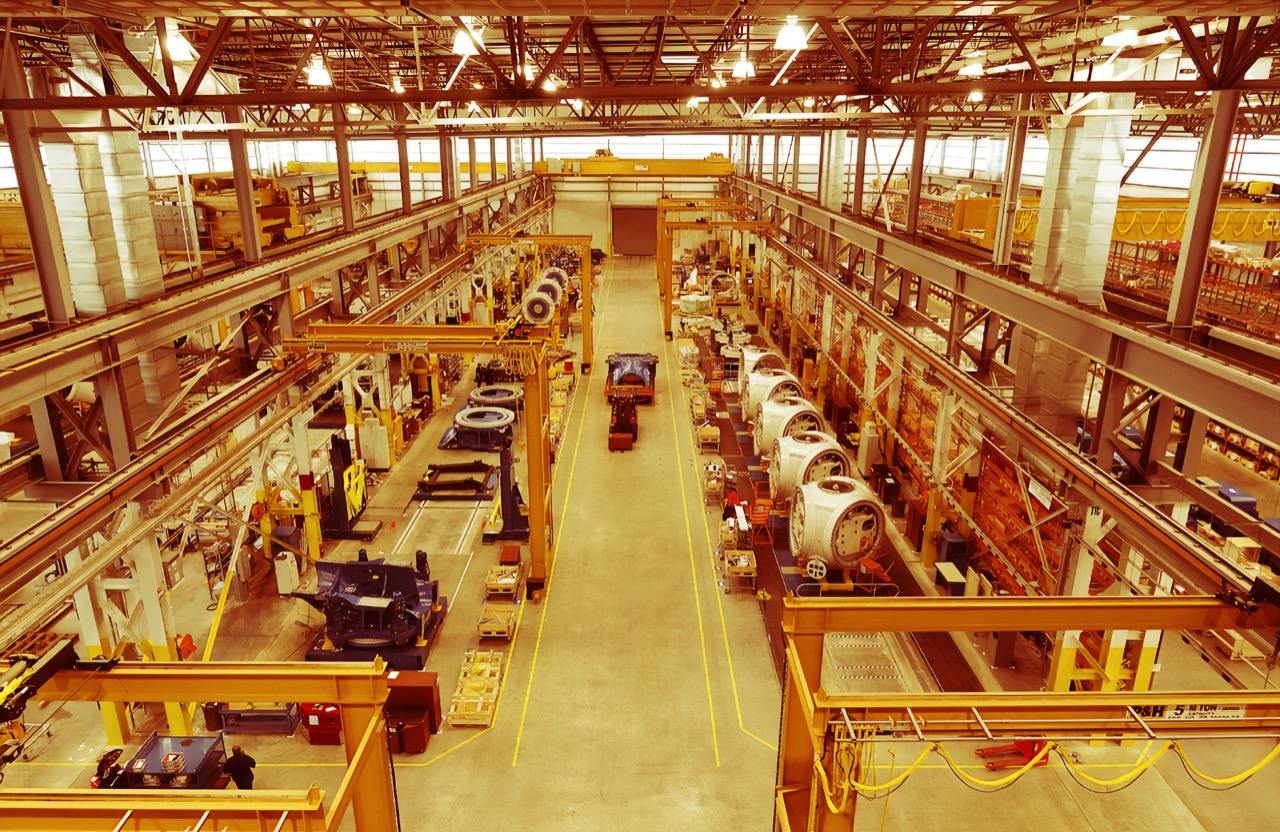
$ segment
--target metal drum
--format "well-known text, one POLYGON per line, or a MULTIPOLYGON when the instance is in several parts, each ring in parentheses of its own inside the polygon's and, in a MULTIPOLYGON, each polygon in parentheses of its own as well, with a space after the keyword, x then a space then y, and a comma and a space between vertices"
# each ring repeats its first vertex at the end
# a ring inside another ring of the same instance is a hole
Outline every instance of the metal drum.
POLYGON ((815 580, 824 579, 829 568, 855 569, 862 560, 875 555, 883 538, 886 521, 884 508, 867 485, 858 480, 845 477, 832 477, 799 486, 793 494, 790 522, 791 551, 797 561, 805 564, 806 573, 815 580))
POLYGON ((766 400, 756 406, 753 432, 754 452, 757 456, 772 448, 774 441, 781 436, 811 431, 822 431, 826 428, 821 414, 813 404, 800 396, 782 396, 766 400))
POLYGON ((777 505, 788 503, 799 486, 834 476, 848 476, 852 470, 852 462, 846 450, 827 434, 817 431, 806 431, 790 435, 782 435, 774 440, 769 465, 770 495, 777 505))

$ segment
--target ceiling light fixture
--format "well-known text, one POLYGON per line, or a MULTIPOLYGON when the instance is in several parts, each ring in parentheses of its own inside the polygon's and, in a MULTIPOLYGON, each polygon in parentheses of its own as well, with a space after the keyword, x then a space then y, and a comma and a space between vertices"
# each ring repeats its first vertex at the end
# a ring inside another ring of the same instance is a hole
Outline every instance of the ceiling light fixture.
POLYGON ((331 75, 320 54, 317 53, 312 55, 309 65, 305 69, 308 84, 312 86, 332 86, 333 83, 331 75))
POLYGON ((710 80, 710 86, 714 89, 724 88, 726 84, 719 72, 710 80))
POLYGON ((568 105, 576 111, 580 112, 582 110, 583 104, 582 100, 578 99, 566 99, 561 102, 568 105))
POLYGON ((479 52, 477 46, 480 36, 474 33, 468 34, 469 30, 459 29, 455 32, 452 47, 452 53, 464 57, 476 56, 479 52))
POLYGON ((1120 30, 1103 38, 1102 45, 1108 47, 1120 49, 1125 47, 1136 46, 1139 41, 1139 33, 1135 30, 1120 30))
POLYGON ((808 97, 804 99, 802 103, 805 108, 813 108, 816 103, 815 99, 812 97, 808 97))
POLYGON ((748 59, 746 49, 742 49, 740 58, 734 66, 732 72, 732 77, 736 79, 749 79, 755 77, 755 70, 752 62, 748 59))
POLYGON ((833 103, 843 103, 848 100, 848 96, 844 94, 840 94, 833 97, 833 103))
POLYGON ((479 82, 473 82, 472 84, 472 88, 478 90, 483 88, 483 85, 479 82))
POLYGON ((798 25, 798 16, 788 15, 784 26, 779 30, 775 42, 775 49, 782 51, 799 51, 807 48, 808 44, 807 34, 803 28, 798 25))
POLYGON ((958 70, 958 75, 964 77, 981 77, 984 73, 983 63, 977 62, 966 64, 958 70))
POLYGON ((709 100, 705 97, 693 96, 686 103, 687 108, 691 110, 697 109, 700 105, 709 100))
POLYGON ((542 89, 547 92, 554 92, 558 89, 558 85, 556 81, 553 77, 548 76, 542 85, 542 89))
POLYGON ((975 90, 970 92, 968 96, 968 101, 976 103, 981 101, 984 99, 984 95, 980 90, 975 90))
POLYGON ((678 65, 694 65, 699 63, 699 57, 695 55, 664 55, 659 59, 663 64, 678 65))
POLYGON ((476 101, 470 101, 467 105, 468 112, 473 113, 479 113, 481 109, 476 101))
POLYGON ((358 116, 362 113, 362 109, 360 105, 354 103, 349 105, 347 109, 347 113, 352 116, 358 116))
POLYGON ((397 75, 392 77, 390 88, 394 93, 401 94, 403 93, 405 89, 402 81, 400 77, 397 75))
POLYGON ((170 20, 165 20, 165 27, 166 35, 157 39, 157 49, 162 50, 174 62, 194 62, 198 57, 189 41, 179 32, 175 23, 170 20))

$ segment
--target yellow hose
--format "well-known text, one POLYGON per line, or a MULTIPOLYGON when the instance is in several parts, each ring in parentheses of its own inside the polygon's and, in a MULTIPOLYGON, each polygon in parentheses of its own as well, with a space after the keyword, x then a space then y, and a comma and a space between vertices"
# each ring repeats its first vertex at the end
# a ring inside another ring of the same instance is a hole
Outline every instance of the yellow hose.
POLYGON ((1191 763, 1187 756, 1185 751, 1178 742, 1172 743, 1174 752, 1180 757, 1187 768, 1196 778, 1215 785, 1224 786, 1232 786, 1243 782, 1257 773, 1280 757, 1280 743, 1274 746, 1269 753, 1257 763, 1239 774, 1223 778, 1213 777, 1202 772, 1191 763))

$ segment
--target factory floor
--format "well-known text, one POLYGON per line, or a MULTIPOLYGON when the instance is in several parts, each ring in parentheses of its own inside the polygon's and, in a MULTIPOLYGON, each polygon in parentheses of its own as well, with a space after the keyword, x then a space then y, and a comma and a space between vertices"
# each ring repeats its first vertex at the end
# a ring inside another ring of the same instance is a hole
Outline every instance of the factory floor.
MULTIPOLYGON (((749 594, 724 594, 712 549, 720 511, 703 508, 697 474, 699 466, 675 349, 662 338, 651 258, 608 259, 597 295, 595 372, 578 378, 555 471, 556 544, 551 581, 543 604, 524 603, 513 643, 480 642, 476 632, 486 569, 497 561, 497 547, 478 544, 491 503, 418 504, 412 501, 413 486, 429 461, 470 461, 476 453, 436 451, 437 440, 466 396, 466 385, 454 390, 450 409, 429 421, 400 464, 374 487, 365 517, 385 524, 376 541, 326 544, 326 557, 349 561, 363 545, 372 556, 411 565, 415 549, 425 549, 451 607, 427 665, 439 674, 446 711, 466 648, 505 651, 508 671, 492 728, 445 727, 422 754, 394 756, 402 829, 514 826, 532 830, 763 829, 771 827, 780 695, 757 603, 749 594), (606 451, 609 410, 603 394, 606 355, 618 351, 658 353, 657 402, 639 410, 639 441, 630 453, 606 451)), ((855 829, 1013 830, 1227 831, 1280 829, 1273 817, 1280 772, 1274 765, 1224 795, 1197 787, 1171 753, 1117 795, 1095 795, 1058 760, 993 796, 966 786, 934 755, 886 799, 858 801, 855 829)), ((277 597, 271 570, 256 565, 247 600, 233 603, 219 623, 214 659, 299 660, 322 621, 305 603, 277 597)), ((94 706, 77 703, 58 708, 32 703, 27 722, 49 721, 53 735, 31 744, 31 759, 7 766, 4 788, 83 787, 106 741, 94 706)), ((257 788, 336 788, 344 771, 340 747, 307 746, 300 735, 230 735, 258 760, 257 788)), ((1228 689, 1227 684, 1174 633, 1161 649, 1157 689, 1228 689)), ((192 632, 200 649, 208 642, 211 598, 193 554, 186 576, 171 592, 178 632, 192 632)), ((1187 744, 1191 761, 1212 775, 1234 775, 1260 760, 1270 746, 1261 741, 1187 744)), ((1070 748, 1093 778, 1117 777, 1153 748, 1075 745, 1070 748)), ((901 773, 923 749, 915 742, 879 745, 867 778, 880 783, 901 773)), ((994 778, 971 753, 979 744, 947 744, 958 766, 972 776, 994 778)), ((138 733, 165 729, 163 713, 153 706, 136 714, 138 733)))

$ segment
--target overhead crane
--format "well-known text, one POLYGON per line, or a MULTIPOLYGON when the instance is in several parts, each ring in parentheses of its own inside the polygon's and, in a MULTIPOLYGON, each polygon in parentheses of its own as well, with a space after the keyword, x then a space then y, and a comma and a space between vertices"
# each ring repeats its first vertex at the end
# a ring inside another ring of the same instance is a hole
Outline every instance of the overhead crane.
POLYGON ((530 597, 539 602, 546 582, 552 527, 551 471, 548 372, 548 345, 554 335, 550 327, 522 327, 516 332, 509 321, 499 326, 460 325, 394 325, 310 324, 305 337, 282 338, 281 351, 296 354, 390 354, 423 355, 444 353, 467 354, 499 354, 516 364, 524 377, 524 404, 528 429, 525 455, 526 467, 526 486, 529 493, 529 545, 530 567, 526 585, 530 597))
POLYGON ((44 683, 35 697, 42 700, 99 702, 224 701, 267 703, 292 701, 333 703, 340 707, 347 767, 340 786, 331 796, 313 785, 299 789, 259 789, 252 791, 117 789, 5 789, 0 792, 0 828, 78 832, 85 829, 215 829, 230 832, 260 832, 264 829, 293 832, 337 832, 350 809, 357 832, 381 832, 398 827, 384 709, 388 693, 387 667, 379 660, 371 663, 282 664, 250 662, 82 664, 83 669, 63 670, 44 683))
POLYGON ((477 234, 468 236, 464 244, 466 248, 475 248, 506 245, 538 249, 555 245, 578 248, 580 258, 580 281, 582 285, 582 347, 580 364, 583 374, 589 374, 593 360, 594 345, 592 295, 591 236, 586 235, 530 234, 513 231, 501 233, 477 234))
POLYGON ((1074 740, 1153 740, 1166 743, 1199 736, 1280 739, 1280 691, 1216 691, 1072 693, 867 693, 827 694, 820 685, 826 632, 999 632, 1068 629, 1196 629, 1219 626, 1275 630, 1280 621, 1276 590, 1260 588, 1246 598, 1204 596, 1073 598, 784 598, 782 624, 786 657, 781 738, 775 798, 775 829, 784 832, 805 829, 852 828, 858 801, 849 794, 865 790, 848 782, 864 779, 859 762, 869 743, 916 741, 929 744, 924 752, 945 754, 945 740, 1015 740, 1044 743, 1074 740), (854 762, 841 770, 836 754, 854 762), (838 776, 847 785, 841 796, 838 776))
POLYGON ((761 236, 770 236, 776 230, 771 222, 742 218, 750 212, 747 207, 731 199, 723 198, 691 199, 665 198, 658 200, 657 223, 657 269, 660 301, 663 307, 664 336, 669 341, 672 337, 672 280, 674 233, 683 230, 702 230, 711 231, 721 229, 748 231, 761 236), (700 213, 704 215, 693 221, 669 220, 669 215, 678 213, 700 213), (728 214, 731 219, 716 219, 716 214, 728 214))

